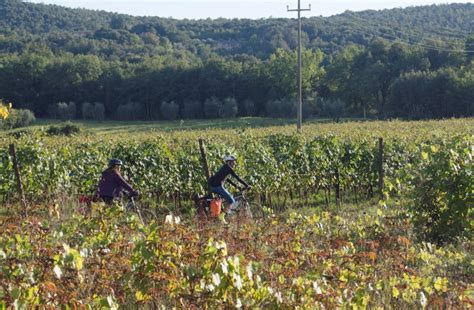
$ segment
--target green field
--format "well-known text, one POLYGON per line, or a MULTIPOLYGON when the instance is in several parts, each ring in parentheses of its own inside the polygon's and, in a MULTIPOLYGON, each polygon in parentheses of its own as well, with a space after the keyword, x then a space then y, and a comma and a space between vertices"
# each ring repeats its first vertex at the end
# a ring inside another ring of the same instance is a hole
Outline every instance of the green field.
POLYGON ((473 186, 473 119, 412 122, 350 121, 338 123, 316 120, 305 123, 301 134, 296 134, 292 121, 252 118, 220 121, 104 123, 80 122, 81 132, 71 137, 47 135, 47 128, 58 123, 43 121, 25 129, 0 134, 0 190, 2 234, 0 238, 0 305, 31 307, 38 305, 104 308, 132 307, 199 308, 397 308, 469 308, 474 301, 473 186), (192 196, 205 193, 206 184, 197 141, 200 137, 204 139, 211 172, 219 168, 224 154, 232 152, 238 155, 237 173, 252 185, 250 200, 262 208, 265 217, 251 220, 235 217, 226 224, 218 220, 203 221, 196 218, 192 196), (113 156, 124 160, 123 174, 142 194, 138 205, 158 213, 158 221, 143 226, 136 214, 125 212, 118 206, 111 208, 94 202, 91 214, 84 215, 78 196, 91 194, 108 159, 113 156), (8 146, 15 143, 27 205, 27 211, 19 200, 16 181, 8 146), (384 139, 382 163, 379 156, 379 137, 384 139), (379 188, 379 167, 384 171, 383 189, 379 188))
MULTIPOLYGON (((68 122, 80 127, 84 135, 95 135, 100 139, 104 136, 119 134, 130 134, 136 137, 150 137, 148 133, 167 133, 192 132, 193 135, 212 136, 226 132, 231 136, 235 136, 244 129, 256 135, 262 136, 274 133, 292 134, 296 132, 296 122, 292 119, 278 119, 253 117, 230 119, 194 120, 162 121, 139 121, 135 122, 115 121, 76 121, 68 122)), ((329 134, 350 136, 362 134, 367 135, 378 135, 382 137, 393 135, 401 136, 412 135, 416 137, 424 137, 428 134, 434 135, 453 134, 467 132, 474 133, 474 118, 457 119, 418 121, 403 121, 399 120, 387 121, 380 121, 356 119, 344 119, 336 123, 329 119, 314 119, 306 120, 303 124, 302 131, 305 136, 325 135, 329 134)), ((51 126, 60 126, 66 122, 62 121, 41 119, 28 127, 0 132, 0 138, 5 140, 8 135, 19 131, 34 132, 46 131, 51 126)))
MULTIPOLYGON (((97 133, 122 132, 131 133, 139 132, 160 131, 190 130, 213 129, 241 128, 246 127, 262 127, 288 125, 295 122, 293 120, 250 117, 245 118, 227 119, 197 120, 160 121, 139 121, 135 122, 127 121, 105 121, 101 122, 95 121, 74 121, 73 123, 87 130, 91 130, 97 133)), ((32 129, 38 129, 45 126, 62 124, 62 121, 52 120, 47 120, 43 119, 36 122, 32 129)), ((320 120, 311 122, 323 122, 328 120, 320 120)))

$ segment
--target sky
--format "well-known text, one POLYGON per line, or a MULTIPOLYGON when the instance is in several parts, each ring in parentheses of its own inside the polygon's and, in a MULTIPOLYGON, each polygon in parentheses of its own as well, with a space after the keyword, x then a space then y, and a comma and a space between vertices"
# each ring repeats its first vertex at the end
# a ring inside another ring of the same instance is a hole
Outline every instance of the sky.
MULTIPOLYGON (((293 17, 297 14, 287 12, 286 6, 290 5, 290 9, 297 7, 297 0, 179 0, 172 1, 168 0, 25 0, 29 2, 60 5, 75 8, 84 8, 102 10, 139 16, 152 16, 194 19, 217 18, 249 18, 253 19, 273 17, 293 17)), ((449 1, 421 0, 364 0, 360 1, 352 0, 311 0, 301 0, 301 8, 307 8, 308 4, 312 4, 312 11, 302 13, 305 17, 318 16, 329 16, 341 13, 347 10, 358 11, 369 9, 378 10, 388 8, 403 8, 412 6, 453 3, 449 1)), ((454 1, 458 3, 473 3, 473 1, 454 1)))

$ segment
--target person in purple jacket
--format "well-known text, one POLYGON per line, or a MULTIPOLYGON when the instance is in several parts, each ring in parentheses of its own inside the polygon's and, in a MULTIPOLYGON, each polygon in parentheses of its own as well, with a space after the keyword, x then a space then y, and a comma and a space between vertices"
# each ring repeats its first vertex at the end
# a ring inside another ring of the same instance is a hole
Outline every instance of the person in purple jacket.
POLYGON ((114 158, 109 161, 109 166, 106 170, 102 172, 101 178, 99 182, 98 189, 96 193, 96 197, 100 197, 106 204, 111 204, 115 198, 119 197, 122 191, 125 190, 130 193, 130 195, 134 196, 138 195, 138 192, 134 190, 130 184, 126 182, 124 178, 121 176, 120 172, 122 161, 114 158))

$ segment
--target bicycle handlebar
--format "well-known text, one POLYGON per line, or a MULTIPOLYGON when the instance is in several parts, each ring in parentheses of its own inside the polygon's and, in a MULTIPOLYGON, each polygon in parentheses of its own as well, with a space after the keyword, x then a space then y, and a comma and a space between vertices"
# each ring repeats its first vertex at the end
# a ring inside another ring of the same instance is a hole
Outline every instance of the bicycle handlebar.
POLYGON ((237 195, 242 195, 251 188, 251 186, 247 186, 247 187, 240 189, 240 190, 237 195))
POLYGON ((123 192, 125 196, 129 199, 134 199, 132 198, 138 197, 139 193, 137 192, 133 193, 129 192, 125 192, 125 191, 123 192))

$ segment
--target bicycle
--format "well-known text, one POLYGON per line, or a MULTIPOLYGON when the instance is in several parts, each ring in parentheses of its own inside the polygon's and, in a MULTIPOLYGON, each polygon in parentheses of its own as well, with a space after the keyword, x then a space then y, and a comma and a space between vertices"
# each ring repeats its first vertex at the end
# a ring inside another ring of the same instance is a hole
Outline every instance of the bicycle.
MULTIPOLYGON (((135 196, 128 193, 124 193, 124 195, 127 199, 127 201, 123 201, 123 199, 118 200, 119 205, 127 212, 133 212, 137 214, 140 220, 143 225, 148 225, 153 220, 157 221, 159 219, 154 212, 150 209, 138 206, 135 200, 135 196)), ((80 195, 79 198, 79 205, 78 212, 85 216, 90 216, 93 212, 93 202, 100 201, 96 197, 88 195, 80 195)))
MULTIPOLYGON (((234 218, 242 219, 257 220, 262 219, 264 215, 263 210, 260 206, 248 200, 245 193, 247 189, 243 189, 235 197, 236 203, 235 201, 234 207, 231 211, 225 213, 225 219, 231 220, 234 218)), ((210 204, 213 199, 212 196, 203 196, 195 199, 196 205, 196 215, 199 220, 206 220, 213 217, 211 215, 210 204)), ((216 196, 220 197, 219 195, 216 196)))
POLYGON ((92 208, 92 204, 94 200, 94 196, 90 195, 80 195, 78 201, 78 207, 77 211, 84 216, 89 216, 91 212, 92 208))
POLYGON ((231 211, 226 214, 226 219, 231 219, 235 217, 240 218, 245 218, 256 221, 264 217, 264 212, 260 205, 249 201, 246 196, 247 189, 243 189, 234 197, 235 201, 234 207, 231 211))
POLYGON ((151 210, 147 208, 141 207, 139 207, 135 200, 135 196, 133 195, 128 194, 124 194, 125 198, 126 196, 128 201, 127 202, 125 206, 124 204, 124 210, 127 212, 133 212, 137 214, 140 220, 143 225, 147 225, 151 223, 153 221, 157 222, 159 220, 158 219, 155 213, 151 210))

